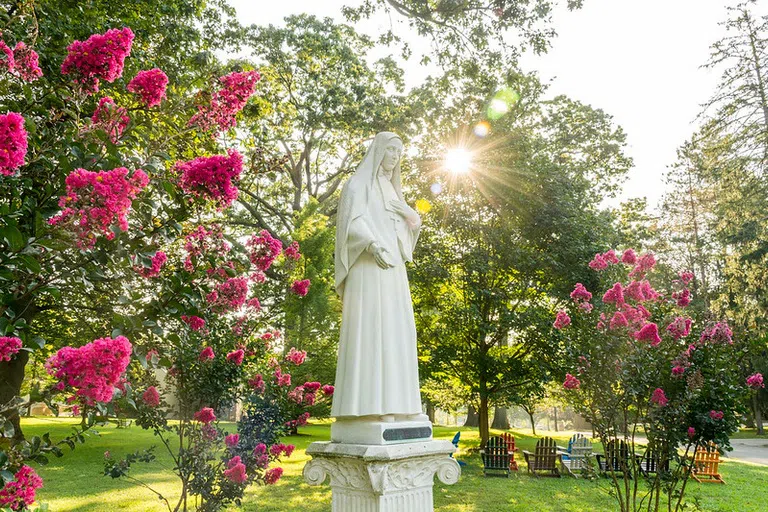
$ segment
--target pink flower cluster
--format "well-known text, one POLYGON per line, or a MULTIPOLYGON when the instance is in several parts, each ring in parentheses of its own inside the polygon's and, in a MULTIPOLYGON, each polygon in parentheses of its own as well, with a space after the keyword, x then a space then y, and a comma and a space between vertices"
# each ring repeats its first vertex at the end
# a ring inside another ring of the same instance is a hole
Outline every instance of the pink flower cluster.
POLYGON ((274 372, 275 382, 280 386, 290 386, 291 382, 291 375, 287 373, 283 374, 281 368, 277 367, 274 372))
POLYGON ((230 434, 225 437, 225 443, 228 448, 235 448, 238 444, 240 439, 240 435, 236 433, 232 434, 230 434))
POLYGON ((214 224, 208 229, 204 226, 199 226, 192 232, 185 236, 185 244, 184 248, 187 253, 184 263, 184 269, 192 273, 195 269, 194 261, 200 257, 212 255, 219 256, 223 256, 229 252, 231 247, 224 239, 223 231, 220 225, 214 224))
POLYGON ((292 283, 291 287, 291 291, 297 295, 303 297, 307 295, 311 283, 309 279, 305 279, 303 280, 297 280, 292 283))
POLYGON ((248 384, 258 393, 263 393, 265 389, 265 383, 261 374, 257 374, 254 378, 248 380, 248 384))
POLYGON ((238 366, 242 364, 244 357, 244 350, 240 349, 231 352, 227 354, 226 359, 231 362, 238 366))
POLYGON ((678 316, 668 325, 666 329, 675 340, 685 337, 689 335, 691 331, 692 321, 690 318, 682 317, 678 316))
POLYGON ((205 320, 197 316, 192 316, 182 315, 181 317, 182 321, 186 323, 192 331, 197 331, 205 327, 205 320))
POLYGON ((22 347, 22 340, 17 337, 10 337, 0 336, 0 361, 10 361, 16 353, 18 353, 22 347))
POLYGON ((764 384, 763 375, 760 373, 755 373, 746 378, 746 382, 747 386, 753 389, 757 389, 764 388, 764 384))
POLYGON ((213 360, 215 356, 213 349, 210 347, 205 347, 201 352, 199 356, 199 360, 204 362, 207 361, 213 360))
POLYGON ((206 296, 206 299, 213 309, 221 313, 233 311, 242 307, 246 302, 248 291, 248 282, 247 278, 241 277, 235 277, 218 284, 213 291, 206 296))
POLYGON ((617 264, 619 261, 613 248, 605 253, 596 253, 593 259, 588 265, 591 269, 598 271, 606 269, 610 264, 617 264))
POLYGON ((104 80, 111 83, 122 75, 125 59, 130 53, 134 36, 130 28, 126 27, 122 29, 111 29, 103 34, 95 34, 91 36, 84 42, 76 40, 67 47, 68 54, 61 66, 61 72, 66 75, 71 74, 75 76, 75 81, 81 85, 86 93, 90 94, 98 91, 100 80, 104 80))
POLYGON ((648 271, 652 270, 656 263, 655 256, 651 253, 647 253, 637 259, 636 265, 633 270, 629 273, 629 277, 635 277, 644 276, 648 271))
POLYGON ((659 345, 662 341, 661 337, 660 337, 657 324, 650 322, 645 324, 642 328, 634 333, 635 339, 642 341, 646 341, 650 343, 650 345, 654 347, 659 345))
POLYGON ((142 398, 145 404, 151 407, 155 407, 159 406, 160 402, 160 396, 158 391, 155 386, 151 386, 142 394, 142 398))
POLYGON ((158 251, 151 259, 151 268, 143 267, 137 267, 136 270, 140 275, 146 278, 151 278, 159 276, 161 268, 165 264, 168 259, 166 253, 162 251, 158 251))
POLYGON ((267 230, 262 230, 258 235, 254 235, 247 241, 247 246, 250 250, 249 258, 252 264, 262 271, 266 271, 280 254, 283 247, 282 243, 279 239, 273 238, 267 230))
POLYGON ((694 274, 692 272, 688 271, 684 271, 679 274, 680 279, 683 284, 687 286, 690 282, 692 282, 694 278, 694 274))
POLYGON ((228 207, 238 196, 238 189, 234 183, 238 180, 243 168, 243 162, 242 155, 235 150, 230 150, 227 155, 216 155, 208 157, 199 157, 187 162, 177 162, 175 167, 181 175, 179 184, 183 191, 194 196, 214 201, 222 209, 228 207))
POLYGON ((643 302, 657 299, 660 295, 655 291, 647 280, 643 280, 641 281, 632 281, 624 290, 624 296, 637 302, 643 302))
POLYGON ((255 91, 256 83, 262 78, 256 70, 246 72, 235 72, 219 78, 223 87, 213 94, 209 106, 198 106, 198 112, 189 121, 190 126, 195 125, 206 131, 213 130, 215 135, 220 131, 228 130, 236 125, 236 116, 242 109, 255 91))
POLYGON ((571 292, 570 297, 573 300, 578 303, 583 301, 584 302, 588 302, 592 299, 592 294, 586 289, 582 283, 577 283, 573 291, 571 292))
POLYGON ((552 325, 557 329, 562 329, 571 323, 571 319, 564 310, 561 310, 557 313, 555 321, 552 325))
POLYGON ((691 293, 688 288, 684 288, 683 290, 672 293, 672 297, 677 303, 678 307, 686 307, 690 304, 691 300, 691 293))
POLYGON ((23 165, 28 146, 27 139, 27 133, 24 127, 24 118, 19 114, 15 112, 10 112, 6 114, 0 114, 0 175, 5 175, 9 176, 13 175, 16 169, 23 165))
POLYGON ((665 407, 668 403, 668 399, 665 394, 664 390, 660 388, 656 388, 652 394, 650 401, 660 407, 665 407))
POLYGON ((283 473, 283 468, 279 467, 275 467, 270 469, 265 472, 264 479, 266 485, 271 485, 276 483, 281 477, 283 473))
POLYGON ((718 322, 705 328, 700 337, 700 342, 705 343, 705 342, 718 343, 733 344, 733 338, 732 340, 733 333, 732 331, 726 322, 718 322))
POLYGON ((66 179, 66 195, 60 197, 59 204, 65 210, 48 220, 51 225, 68 224, 70 229, 78 236, 78 246, 84 249, 93 247, 96 240, 96 234, 103 233, 110 241, 116 235, 109 229, 116 220, 119 228, 124 231, 128 229, 127 216, 136 195, 149 184, 149 178, 141 169, 137 169, 129 179, 127 168, 122 167, 107 171, 93 172, 82 169, 76 169, 66 179))
POLYGON ((323 385, 321 389, 324 395, 328 396, 332 396, 335 390, 334 386, 332 385, 323 385))
POLYGON ((49 373, 61 381, 59 385, 60 389, 67 387, 77 388, 76 395, 84 399, 88 405, 92 405, 96 402, 108 402, 112 400, 114 387, 119 385, 122 377, 129 363, 132 352, 132 345, 126 337, 120 336, 113 339, 108 337, 95 340, 79 348, 65 347, 61 349, 47 361, 46 366, 49 373))
POLYGON ((194 420, 198 421, 204 424, 209 424, 216 420, 216 417, 212 408, 208 407, 203 407, 193 415, 194 420))
POLYGON ((724 415, 723 411, 719 411, 711 410, 709 413, 709 417, 713 420, 718 421, 723 419, 724 415))
POLYGON ((284 253, 285 257, 297 261, 298 261, 301 257, 298 241, 293 241, 286 249, 285 247, 284 253))
POLYGON ((163 71, 158 68, 140 71, 128 84, 126 88, 130 92, 138 94, 147 107, 150 108, 159 105, 166 96, 166 89, 169 81, 167 76, 163 71))
POLYGON ((281 456, 283 453, 286 457, 290 457, 296 447, 293 445, 288 445, 281 443, 276 443, 269 448, 269 451, 272 456, 277 457, 281 456))
POLYGON ((14 475, 14 480, 7 482, 0 491, 0 506, 9 508, 14 511, 21 510, 26 510, 28 506, 32 505, 35 500, 36 490, 43 487, 43 481, 30 466, 23 465, 14 475))
POLYGON ((118 107, 114 100, 110 97, 102 97, 91 118, 93 128, 102 130, 106 132, 113 143, 117 143, 125 129, 130 122, 130 118, 124 108, 118 107))
POLYGON ((39 57, 37 53, 20 40, 16 45, 12 51, 4 41, 0 40, 0 71, 4 70, 13 74, 21 78, 26 81, 34 81, 42 76, 42 72, 39 66, 39 57))
POLYGON ((248 477, 246 473, 246 466, 242 462, 240 456, 235 456, 227 462, 228 469, 223 472, 224 476, 233 483, 240 484, 244 483, 248 477))
POLYGON ((285 358, 285 359, 293 363, 298 366, 304 363, 307 354, 306 351, 301 350, 297 350, 292 346, 288 353, 285 358))
POLYGON ((300 426, 306 425, 310 416, 310 412, 304 412, 295 420, 291 420, 285 423, 286 427, 293 428, 300 426))
POLYGON ((580 387, 580 383, 579 379, 567 372, 563 387, 569 390, 577 389, 580 387))

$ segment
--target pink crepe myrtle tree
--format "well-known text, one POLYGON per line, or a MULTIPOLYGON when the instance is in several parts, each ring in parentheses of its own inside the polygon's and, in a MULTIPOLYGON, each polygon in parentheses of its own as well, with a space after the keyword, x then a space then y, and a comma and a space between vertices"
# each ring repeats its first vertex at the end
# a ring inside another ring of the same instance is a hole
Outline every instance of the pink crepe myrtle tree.
MULTIPOLYGON (((740 381, 733 335, 726 322, 712 320, 706 312, 692 306, 691 281, 695 278, 689 271, 674 275, 668 268, 660 269, 652 253, 638 254, 629 248, 621 253, 614 251, 598 255, 589 263, 604 290, 588 290, 581 284, 576 284, 570 300, 554 321, 566 346, 570 362, 562 393, 566 399, 593 427, 604 446, 612 442, 626 441, 630 452, 620 471, 609 473, 621 512, 664 509, 679 510, 684 507, 684 494, 691 467, 691 457, 696 448, 712 441, 724 449, 729 449, 729 435, 739 428, 741 398, 746 391, 746 384, 740 381), (659 454, 659 471, 650 477, 647 486, 639 484, 643 477, 637 457, 641 453, 635 435, 641 427, 648 439, 647 449, 659 454)), ((757 377, 750 382, 757 386, 757 377)))

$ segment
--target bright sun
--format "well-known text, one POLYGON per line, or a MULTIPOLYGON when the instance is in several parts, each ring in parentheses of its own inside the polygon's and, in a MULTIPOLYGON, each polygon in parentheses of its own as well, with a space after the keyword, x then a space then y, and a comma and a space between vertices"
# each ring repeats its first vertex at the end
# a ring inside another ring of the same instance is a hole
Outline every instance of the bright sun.
POLYGON ((452 148, 447 151, 445 155, 444 165, 447 170, 455 174, 462 174, 466 173, 470 170, 472 163, 472 153, 464 148, 452 148))

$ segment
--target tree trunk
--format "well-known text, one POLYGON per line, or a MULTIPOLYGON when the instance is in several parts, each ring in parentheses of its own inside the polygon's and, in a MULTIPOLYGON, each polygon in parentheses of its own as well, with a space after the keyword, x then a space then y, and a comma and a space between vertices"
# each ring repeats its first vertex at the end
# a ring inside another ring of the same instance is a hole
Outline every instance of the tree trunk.
POLYGON ((485 446, 490 436, 489 429, 489 422, 488 399, 487 397, 480 397, 480 408, 478 412, 479 427, 479 431, 481 440, 481 446, 485 446))
POLYGON ((535 426, 535 422, 533 412, 528 412, 528 413, 530 420, 532 431, 532 435, 535 436, 536 436, 535 426))
POLYGON ((465 422, 463 426, 468 427, 479 427, 479 420, 477 412, 473 405, 469 405, 468 408, 467 417, 465 422))
POLYGON ((759 398, 759 390, 753 394, 754 414, 755 422, 757 430, 757 435, 764 435, 764 432, 762 416, 761 406, 759 398))
POLYGON ((560 431, 558 429, 558 423, 557 406, 553 407, 554 419, 554 431, 556 432, 560 431))
MULTIPOLYGON (((8 362, 4 361, 0 362, 0 405, 4 405, 20 395, 22 385, 25 373, 25 367, 29 358, 29 352, 25 351, 20 351, 8 362)), ((24 440, 24 435, 20 423, 20 419, 17 408, 5 413, 5 417, 11 422, 14 428, 14 435, 12 439, 13 443, 17 443, 24 440)))
POLYGON ((435 422, 435 413, 436 411, 434 406, 431 402, 427 401, 426 404, 426 412, 430 422, 434 424, 435 422))
POLYGON ((510 425, 507 413, 507 408, 501 407, 495 407, 493 422, 491 428, 495 429, 504 430, 509 430, 510 425))

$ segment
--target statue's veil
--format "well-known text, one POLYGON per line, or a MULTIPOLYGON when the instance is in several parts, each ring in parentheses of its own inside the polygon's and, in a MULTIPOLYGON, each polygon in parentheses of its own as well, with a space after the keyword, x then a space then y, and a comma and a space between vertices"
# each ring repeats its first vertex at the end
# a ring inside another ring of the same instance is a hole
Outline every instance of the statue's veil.
MULTIPOLYGON (((351 265, 348 260, 347 241, 349 227, 354 220, 365 213, 378 170, 384 157, 386 148, 389 142, 394 139, 400 140, 399 136, 391 132, 380 132, 373 139, 355 173, 344 185, 340 198, 337 216, 335 254, 335 284, 338 295, 343 296, 343 285, 351 265)), ((404 201, 402 192, 400 163, 399 160, 392 173, 391 181, 399 200, 404 201)))

